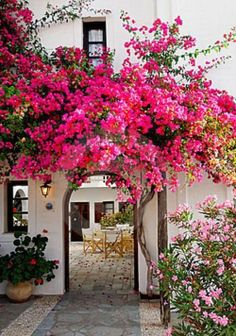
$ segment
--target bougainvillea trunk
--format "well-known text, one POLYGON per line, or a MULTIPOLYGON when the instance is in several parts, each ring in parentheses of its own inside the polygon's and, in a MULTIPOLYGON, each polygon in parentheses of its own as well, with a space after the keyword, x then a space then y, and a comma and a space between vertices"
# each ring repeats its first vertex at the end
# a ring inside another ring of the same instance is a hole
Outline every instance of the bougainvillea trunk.
MULTIPOLYGON (((165 251, 168 247, 168 238, 167 217, 167 191, 165 187, 160 193, 159 191, 158 196, 158 230, 158 255, 165 252, 165 251)), ((167 296, 164 292, 162 288, 164 287, 160 285, 160 310, 162 323, 166 326, 167 326, 170 321, 170 307, 169 300, 167 296)), ((163 279, 158 280, 161 282, 162 280, 163 279)))
POLYGON ((154 196, 155 192, 153 190, 149 191, 148 191, 142 196, 138 206, 138 213, 137 224, 138 222, 137 230, 137 234, 139 245, 146 262, 147 268, 147 284, 146 289, 148 297, 151 297, 152 295, 151 285, 152 281, 152 272, 151 263, 152 259, 149 251, 147 247, 146 241, 144 220, 144 214, 146 205, 151 201, 154 196))

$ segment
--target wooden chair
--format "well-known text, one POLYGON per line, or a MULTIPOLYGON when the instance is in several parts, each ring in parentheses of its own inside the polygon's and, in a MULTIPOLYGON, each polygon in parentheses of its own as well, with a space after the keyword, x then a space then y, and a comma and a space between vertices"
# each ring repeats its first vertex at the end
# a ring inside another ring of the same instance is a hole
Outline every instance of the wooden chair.
POLYGON ((124 231, 123 234, 123 247, 124 253, 133 253, 134 251, 134 241, 133 234, 127 231, 124 231))
POLYGON ((105 259, 110 255, 113 254, 111 253, 117 254, 121 257, 123 257, 123 235, 122 231, 105 231, 104 247, 105 259))
POLYGON ((87 252, 93 253, 93 231, 90 229, 86 229, 82 228, 83 244, 83 251, 86 256, 87 252))
POLYGON ((103 232, 99 230, 95 230, 93 233, 93 253, 96 252, 103 252, 104 250, 104 234, 103 232))

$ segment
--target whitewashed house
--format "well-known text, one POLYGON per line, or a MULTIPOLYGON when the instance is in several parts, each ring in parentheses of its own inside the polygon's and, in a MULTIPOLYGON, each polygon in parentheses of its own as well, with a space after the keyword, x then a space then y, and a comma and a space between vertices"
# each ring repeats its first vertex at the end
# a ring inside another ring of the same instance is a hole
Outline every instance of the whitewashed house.
MULTIPOLYGON (((43 43, 47 49, 52 50, 59 45, 83 47, 84 40, 93 49, 93 44, 89 37, 92 33, 92 40, 96 38, 95 42, 104 43, 110 48, 116 51, 115 66, 118 70, 125 56, 123 46, 128 36, 123 28, 119 17, 121 10, 127 11, 131 17, 135 18, 138 24, 150 25, 158 17, 170 21, 179 15, 183 18, 184 25, 182 29, 183 33, 194 35, 198 40, 198 47, 202 48, 215 41, 236 24, 236 2, 232 0, 223 1, 219 0, 119 0, 95 0, 93 6, 97 8, 106 8, 112 12, 106 16, 89 17, 85 12, 81 20, 71 23, 55 25, 48 29, 41 31, 41 35, 43 43), (92 30, 99 30, 97 34, 93 34, 92 30)), ((36 289, 36 294, 60 294, 64 293, 68 279, 68 245, 67 241, 69 229, 69 206, 71 202, 88 202, 88 196, 86 190, 89 186, 71 194, 67 187, 67 183, 62 175, 56 174, 52 180, 50 193, 46 198, 42 196, 40 189, 41 183, 33 181, 14 181, 0 186, 0 243, 1 253, 8 252, 12 247, 13 236, 12 232, 13 226, 19 224, 16 214, 22 218, 25 224, 28 216, 28 226, 24 228, 32 235, 47 229, 49 241, 47 251, 47 256, 54 259, 59 259, 60 265, 56 275, 56 279, 36 289), (15 214, 8 211, 8 205, 15 201, 17 191, 18 199, 22 198, 21 205, 15 204, 15 214)), ((181 185, 175 193, 168 192, 167 206, 169 211, 174 210, 179 203, 187 202, 192 205, 201 200, 209 194, 217 194, 220 201, 233 197, 231 191, 222 185, 215 185, 207 179, 202 183, 190 188, 186 187, 184 176, 180 176, 181 185)), ((215 86, 228 90, 231 94, 236 95, 236 47, 231 47, 226 53, 232 55, 232 59, 217 69, 212 70, 211 77, 215 86)), ((148 204, 145 214, 147 244, 153 258, 157 258, 157 231, 158 211, 157 196, 148 204)), ((146 292, 146 268, 144 258, 139 250, 138 259, 138 270, 139 290, 142 294, 146 292)), ((98 196, 94 195, 90 211, 94 213, 93 205, 97 202, 115 202, 116 195, 113 190, 108 191, 102 190, 105 194, 98 196)), ((45 10, 48 0, 29 0, 30 6, 34 12, 36 17, 40 17, 45 10)), ((67 0, 52 0, 52 4, 62 4, 67 0)), ((169 237, 175 233, 175 228, 169 228, 169 237)), ((4 293, 5 284, 0 284, 0 293, 4 293)), ((118 211, 118 202, 113 204, 118 211)), ((95 217, 91 222, 91 227, 95 222, 95 217)))

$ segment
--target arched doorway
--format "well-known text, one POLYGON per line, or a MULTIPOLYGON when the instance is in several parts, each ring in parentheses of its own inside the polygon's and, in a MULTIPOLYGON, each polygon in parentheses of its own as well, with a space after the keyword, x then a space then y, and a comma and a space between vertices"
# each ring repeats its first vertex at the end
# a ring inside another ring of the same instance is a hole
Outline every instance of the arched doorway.
MULTIPOLYGON (((64 221, 64 239, 65 271, 65 290, 69 292, 70 286, 69 276, 70 274, 70 264, 69 255, 70 251, 69 246, 70 248, 69 226, 69 216, 70 202, 73 191, 72 189, 68 188, 65 193, 63 202, 64 214, 63 223, 64 221)), ((134 224, 134 259, 133 257, 134 266, 133 264, 134 270, 134 276, 133 289, 137 291, 139 290, 138 275, 138 251, 137 230, 137 208, 138 207, 134 206, 134 220, 133 218, 134 224)), ((101 173, 99 174, 94 174, 97 175, 101 175, 101 173)))

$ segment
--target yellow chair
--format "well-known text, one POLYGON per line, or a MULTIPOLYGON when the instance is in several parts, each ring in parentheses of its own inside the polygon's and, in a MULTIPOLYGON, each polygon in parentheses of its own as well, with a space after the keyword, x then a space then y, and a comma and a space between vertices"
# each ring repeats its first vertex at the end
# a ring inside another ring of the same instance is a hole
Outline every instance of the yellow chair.
POLYGON ((103 232, 99 230, 95 230, 93 233, 93 253, 96 252, 103 252, 104 250, 104 234, 103 232))
POLYGON ((87 252, 89 252, 93 253, 93 231, 90 229, 83 229, 82 227, 83 244, 83 251, 86 256, 87 252))
POLYGON ((133 234, 131 234, 131 233, 127 231, 123 231, 123 245, 124 253, 133 253, 134 251, 134 241, 133 234))

